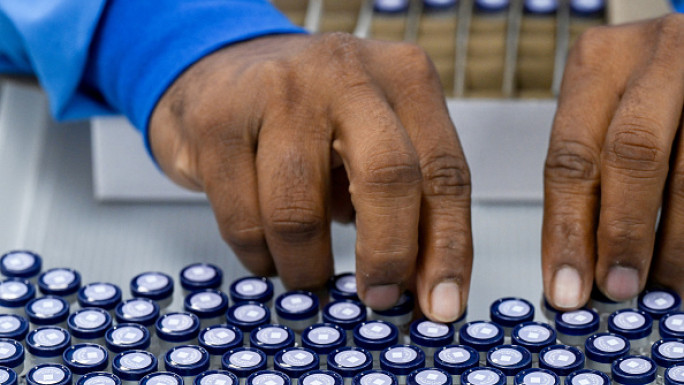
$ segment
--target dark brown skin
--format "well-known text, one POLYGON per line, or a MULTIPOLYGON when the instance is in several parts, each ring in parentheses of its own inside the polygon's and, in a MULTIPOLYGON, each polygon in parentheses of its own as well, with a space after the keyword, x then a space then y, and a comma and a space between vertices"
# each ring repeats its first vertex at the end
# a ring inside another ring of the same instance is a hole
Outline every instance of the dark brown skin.
POLYGON ((682 113, 684 104, 684 15, 674 14, 655 20, 616 27, 603 27, 590 30, 579 39, 569 56, 551 138, 545 172, 545 198, 542 240, 544 288, 550 303, 560 309, 574 309, 587 302, 594 281, 608 297, 619 301, 631 298, 644 288, 648 279, 684 294, 684 146, 682 113), (662 212, 659 224, 656 217, 662 204, 662 212))
POLYGON ((315 289, 324 285, 333 272, 330 236, 330 220, 355 221, 357 228, 357 278, 360 297, 372 308, 381 309, 393 306, 404 289, 416 289, 421 310, 432 319, 449 323, 460 316, 467 301, 472 259, 472 245, 470 225, 470 175, 454 126, 449 117, 437 75, 425 53, 414 45, 360 40, 344 33, 316 36, 288 35, 264 37, 237 44, 207 56, 187 70, 165 93, 151 117, 150 136, 154 154, 164 172, 177 183, 192 189, 207 192, 222 235, 248 269, 259 275, 279 274, 287 288, 315 289))

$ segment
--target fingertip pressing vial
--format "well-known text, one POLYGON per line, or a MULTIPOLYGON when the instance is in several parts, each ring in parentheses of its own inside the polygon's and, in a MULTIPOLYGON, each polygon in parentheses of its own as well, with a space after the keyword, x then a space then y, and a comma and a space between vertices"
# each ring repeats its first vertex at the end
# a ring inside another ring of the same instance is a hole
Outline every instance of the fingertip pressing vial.
POLYGON ((336 349, 328 355, 328 369, 338 373, 343 379, 345 385, 352 385, 352 379, 359 373, 372 369, 373 362, 372 355, 364 348, 347 346, 336 349))
POLYGON ((374 0, 374 11, 379 13, 390 14, 402 13, 409 9, 409 0, 374 0))
POLYGON ((490 307, 490 320, 504 328, 505 336, 510 337, 512 329, 519 324, 532 321, 534 318, 534 307, 531 303, 524 299, 515 297, 508 297, 499 299, 493 302, 490 307))
POLYGON ((535 365, 538 363, 538 353, 544 348, 556 344, 557 335, 555 330, 549 324, 538 322, 525 322, 515 327, 511 333, 511 339, 513 344, 525 347, 532 354, 532 364, 535 365))
POLYGON ((194 263, 183 268, 179 275, 181 285, 184 291, 184 296, 185 296, 194 291, 198 291, 208 289, 220 289, 223 281, 223 271, 218 267, 212 264, 206 263, 194 263))
POLYGON ((629 340, 630 344, 630 352, 633 354, 648 354, 650 347, 650 336, 652 332, 652 318, 644 311, 636 309, 622 309, 611 314, 608 319, 608 330, 613 333, 621 335, 629 340))
POLYGON ((587 368, 597 370, 610 376, 612 362, 629 354, 630 348, 630 344, 628 340, 622 336, 611 333, 599 333, 588 338, 585 343, 586 364, 587 368))
POLYGON ((34 284, 36 283, 36 279, 42 268, 42 258, 37 254, 33 252, 24 250, 17 250, 6 253, 0 257, 0 273, 7 278, 19 278, 29 280, 34 284))
POLYGON ((181 384, 192 384, 196 376, 209 369, 210 361, 210 357, 208 352, 200 346, 192 345, 177 346, 166 352, 164 360, 166 370, 172 372, 181 376, 183 381, 181 384))
POLYGON ((411 373, 407 378, 407 385, 453 385, 453 381, 452 377, 448 373, 441 369, 429 367, 425 368, 418 369, 411 373))
POLYGON ((302 346, 311 350, 316 353, 319 359, 321 368, 327 368, 327 357, 330 352, 346 345, 347 338, 344 330, 335 324, 325 323, 318 323, 310 326, 302 332, 302 346))
POLYGON ((0 338, 8 338, 20 341, 24 340, 29 331, 29 324, 28 320, 24 317, 19 315, 11 314, 2 314, 0 317, 0 338))
POLYGON ((230 298, 234 303, 252 301, 264 303, 267 307, 271 308, 274 291, 273 283, 269 279, 264 277, 249 276, 238 279, 232 283, 229 290, 230 298))
POLYGON ((336 300, 326 305, 322 313, 323 322, 335 324, 339 326, 347 332, 347 340, 353 340, 353 329, 358 325, 366 321, 367 315, 367 311, 365 306, 359 302, 351 300, 336 300))
POLYGON ((284 293, 277 297, 275 303, 275 309, 278 321, 280 323, 299 333, 311 325, 316 323, 318 319, 319 307, 319 301, 316 295, 309 291, 292 291, 284 293))
POLYGON ((221 359, 224 354, 233 349, 243 346, 244 341, 242 332, 234 326, 223 324, 218 325, 213 325, 200 331, 198 338, 199 345, 205 349, 210 355, 210 369, 218 369, 222 368, 221 359))
POLYGON ((152 352, 159 357, 159 361, 162 362, 167 351, 176 346, 185 345, 192 345, 196 344, 200 329, 200 322, 198 317, 191 313, 176 312, 178 313, 169 313, 162 316, 158 319, 155 325, 156 334, 158 338, 158 351, 152 352))
POLYGON ((532 364, 532 360, 531 353, 524 347, 517 345, 500 345, 490 349, 487 354, 487 366, 499 369, 507 378, 507 384, 512 385, 516 374, 525 369, 531 368, 532 364))
POLYGON ((479 362, 479 354, 476 350, 469 346, 461 345, 450 345, 442 348, 434 354, 434 366, 445 371, 450 374, 454 385, 459 385, 461 380, 461 375, 467 370, 478 366, 479 362))
POLYGON ((661 338, 677 338, 684 339, 684 312, 680 311, 676 311, 663 316, 658 323, 659 323, 659 333, 661 338))
POLYGON ((565 382, 565 377, 574 371, 584 368, 585 360, 584 354, 576 347, 564 345, 552 345, 539 352, 539 368, 547 369, 558 375, 562 382, 565 382))
POLYGON ((502 372, 495 368, 477 367, 466 370, 461 376, 460 385, 506 385, 506 376, 502 372))
POLYGON ((67 325, 72 338, 72 344, 89 343, 94 343, 103 346, 105 345, 105 333, 112 325, 112 318, 108 312, 100 308, 84 308, 78 310, 70 315, 67 320, 67 325))
POLYGON ((289 377, 283 373, 278 371, 272 370, 261 370, 249 376, 246 381, 246 385, 290 385, 291 381, 289 377))
POLYGON ((398 381, 396 377, 392 373, 382 370, 372 370, 365 371, 356 375, 352 380, 352 385, 398 385, 398 381))
POLYGON ((115 355, 128 350, 147 350, 150 345, 150 334, 147 328, 141 325, 132 323, 123 323, 112 327, 107 330, 105 336, 106 346, 112 358, 115 355))
POLYGON ((616 302, 610 299, 603 294, 595 285, 592 290, 588 307, 592 309, 599 314, 600 322, 599 332, 603 332, 607 331, 607 320, 610 315, 617 310, 634 307, 634 299, 620 302, 616 302))
POLYGON ((120 378, 122 385, 137 385, 140 380, 147 375, 158 370, 158 362, 156 357, 150 352, 139 350, 131 350, 117 354, 112 361, 112 373, 120 378))
POLYGON ((529 14, 536 15, 550 15, 556 12, 558 8, 558 0, 524 0, 524 11, 529 14))
POLYGON ((18 383, 18 377, 15 371, 9 368, 4 367, 0 367, 0 385, 17 385, 18 383))
POLYGON ((380 355, 380 368, 394 374, 397 378, 400 385, 406 384, 406 376, 415 370, 425 367, 425 354, 419 347, 412 345, 395 345, 382 351, 380 355))
POLYGON ((54 363, 61 362, 62 354, 71 343, 71 337, 67 330, 58 327, 49 326, 30 331, 26 338, 25 344, 28 354, 25 365, 29 368, 35 365, 45 363, 54 363))
POLYGON ((41 364, 31 368, 27 373, 25 379, 27 385, 70 385, 73 383, 72 374, 68 368, 62 365, 54 363, 47 363, 45 364, 41 364))
POLYGON ((133 297, 138 298, 147 298, 156 302, 161 309, 167 309, 171 304, 173 297, 174 283, 172 278, 167 274, 160 272, 144 272, 134 277, 130 282, 130 290, 133 297))
POLYGON ((267 368, 267 358, 265 353, 258 349, 250 347, 241 347, 232 350, 224 354, 222 358, 222 365, 223 369, 232 373, 238 378, 241 385, 245 384, 247 378, 252 374, 267 368))
POLYGON ((666 370, 664 376, 664 385, 684 385, 684 365, 677 365, 672 367, 671 367, 666 370))
MULTIPOLYGON (((520 372, 515 376, 514 385, 562 385, 558 376, 554 373, 546 369, 536 368, 529 368, 520 372)), ((608 383, 604 384, 574 384, 577 385, 611 385, 608 383)))
POLYGON ((227 323, 237 327, 242 331, 245 342, 248 342, 251 331, 260 326, 271 323, 271 314, 269 309, 262 303, 253 301, 241 302, 234 305, 229 308, 225 314, 227 323))
POLYGON ((414 294, 409 291, 405 291, 401 296, 396 304, 392 308, 385 310, 371 310, 371 319, 385 321, 390 323, 396 325, 399 330, 400 334, 399 338, 401 342, 408 342, 408 338, 403 338, 409 334, 409 328, 413 315, 415 304, 414 294))
POLYGON ((93 372, 83 375, 76 383, 76 385, 122 385, 121 380, 116 375, 106 372, 93 372))
POLYGON ((0 366, 3 367, 13 369, 17 373, 22 373, 24 368, 25 354, 25 350, 22 344, 15 340, 2 338, 4 339, 0 339, 0 366))
POLYGON ((497 324, 487 321, 473 321, 463 325, 459 331, 459 344, 470 346, 479 352, 479 357, 480 363, 484 364, 486 361, 486 355, 489 349, 503 343, 504 335, 503 329, 497 324))
POLYGON ((426 359, 426 366, 431 367, 433 366, 435 352, 440 348, 452 344, 454 340, 454 330, 452 325, 433 322, 426 319, 420 319, 412 322, 410 329, 410 339, 413 344, 419 346, 424 352, 426 359))
MULTIPOLYGON (((158 371, 160 372, 151 373, 142 378, 139 382, 139 385, 184 385, 183 378, 179 375, 175 373, 168 371, 158 371)), ((184 384, 192 385, 192 382, 184 384)))
POLYGON ((617 360, 612 365, 612 379, 616 384, 625 385, 647 385, 655 382, 657 373, 656 366, 652 359, 644 356, 628 356, 617 360))
POLYGON ((256 328, 250 335, 250 346, 257 348, 264 352, 267 357, 267 364, 269 368, 273 367, 273 356, 279 351, 286 348, 295 346, 295 336, 293 331, 287 326, 278 324, 269 324, 256 328))
POLYGON ((584 347, 586 338, 599 331, 600 319, 598 313, 589 309, 579 309, 574 311, 564 312, 560 312, 556 314, 555 325, 558 337, 561 343, 580 348, 584 347))
POLYGON ((184 302, 184 307, 185 311, 195 314, 199 318, 202 329, 211 325, 223 323, 225 315, 229 305, 228 298, 223 292, 213 289, 205 289, 205 290, 193 292, 186 296, 184 302))
POLYGON ((7 313, 25 316, 25 305, 35 297, 35 288, 29 281, 21 278, 9 278, 0 282, 0 307, 7 313))
POLYGON ((677 365, 684 364, 684 340, 676 339, 661 339, 652 345, 651 350, 651 357, 657 366, 657 373, 660 378, 664 378, 664 373, 667 368, 677 365))
POLYGON ((336 275, 330 279, 328 286, 330 296, 332 300, 347 300, 360 301, 357 291, 356 278, 354 273, 349 272, 336 275))
POLYGON ((66 321, 69 315, 70 305, 66 300, 60 297, 49 295, 37 298, 35 298, 26 304, 25 311, 30 323, 31 329, 43 326, 53 326, 66 327, 66 321))
POLYGON ((52 268, 40 274, 38 278, 37 283, 40 292, 44 295, 52 295, 64 298, 70 304, 71 308, 77 304, 77 293, 81 286, 82 281, 80 273, 74 269, 66 268, 52 268))
POLYGON ((160 315, 160 308, 154 301, 144 298, 136 298, 126 300, 118 304, 115 309, 115 316, 117 323, 133 323, 141 325, 147 328, 151 336, 155 336, 155 328, 154 326, 160 315))
POLYGON ((290 377, 294 385, 298 385, 298 378, 304 374, 310 371, 319 369, 319 359, 316 353, 309 349, 302 347, 294 347, 284 349, 276 353, 274 357, 274 369, 283 373, 290 377))
POLYGON ((106 349, 99 345, 93 344, 78 344, 70 347, 65 350, 62 356, 64 365, 72 372, 73 381, 77 381, 84 375, 93 372, 107 370, 109 358, 106 349))
POLYGON ((299 385, 343 385, 344 380, 339 374, 330 370, 314 370, 308 372, 304 374, 298 379, 299 385))
POLYGON ((664 315, 676 311, 680 311, 682 303, 680 296, 674 291, 667 289, 660 289, 656 290, 647 290, 641 293, 638 298, 638 309, 647 313, 653 320, 654 335, 654 340, 657 340, 658 330, 659 325, 658 322, 664 315))
POLYGON ((565 385, 610 385, 611 381, 610 377, 606 374, 600 371, 589 369, 582 369, 573 372, 566 377, 565 385))
POLYGON ((188 385, 238 385, 238 378, 232 373, 228 371, 222 370, 209 370, 204 372, 197 376, 192 384, 185 384, 188 385))
POLYGON ((77 300, 81 308, 95 307, 107 310, 111 314, 119 303, 121 302, 122 296, 121 289, 116 285, 104 282, 94 282, 86 285, 80 288, 77 294, 77 300))

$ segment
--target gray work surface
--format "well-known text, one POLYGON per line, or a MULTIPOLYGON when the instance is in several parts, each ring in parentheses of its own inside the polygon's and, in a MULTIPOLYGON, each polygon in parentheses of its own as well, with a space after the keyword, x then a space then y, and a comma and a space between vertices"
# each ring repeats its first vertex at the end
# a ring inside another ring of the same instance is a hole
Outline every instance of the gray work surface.
MULTIPOLYGON (((166 272, 177 278, 179 269, 192 262, 202 261, 215 263, 224 269, 227 282, 246 273, 228 247, 221 241, 210 207, 204 203, 166 204, 99 203, 93 198, 90 147, 90 131, 87 123, 56 124, 47 118, 45 101, 35 103, 37 91, 20 87, 9 89, 5 85, 0 100, 0 252, 16 248, 28 248, 43 255, 45 268, 67 266, 79 269, 85 282, 108 281, 121 285, 128 296, 128 282, 136 273, 154 270, 166 272)), ((540 253, 541 204, 505 204, 479 203, 474 205, 472 218, 475 252, 475 259, 469 306, 469 319, 488 318, 488 306, 496 298, 506 296, 521 296, 537 304, 541 294, 540 253)), ((354 227, 333 225, 333 245, 337 272, 350 271, 354 265, 354 227)))

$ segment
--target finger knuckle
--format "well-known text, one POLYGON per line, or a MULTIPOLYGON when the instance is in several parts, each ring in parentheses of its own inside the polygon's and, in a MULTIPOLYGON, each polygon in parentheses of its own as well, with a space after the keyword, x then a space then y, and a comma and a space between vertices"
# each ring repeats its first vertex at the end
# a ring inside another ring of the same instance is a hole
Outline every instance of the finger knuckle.
POLYGON ((633 218, 625 217, 618 218, 620 219, 606 220, 600 231, 599 238, 599 242, 604 241, 609 253, 612 251, 616 254, 608 257, 624 258, 628 254, 623 251, 635 252, 634 245, 642 243, 646 241, 652 236, 654 231, 644 222, 633 218))
POLYGON ((568 65, 577 68, 582 68, 589 71, 593 71, 601 69, 608 65, 609 61, 605 60, 606 57, 612 50, 614 43, 613 35, 609 27, 601 26, 596 26, 588 29, 578 37, 571 49, 568 58, 568 65))
POLYGON ((421 168, 423 177, 425 196, 453 196, 466 198, 470 198, 471 182, 471 178, 468 166, 465 157, 448 152, 439 153, 430 155, 422 164, 421 168))
POLYGON ((290 201, 277 204, 275 209, 270 214, 268 220, 268 225, 272 232, 284 240, 290 242, 297 242, 306 241, 320 236, 325 230, 327 222, 323 215, 319 214, 319 211, 304 202, 294 202, 290 201))
POLYGON ((417 81, 421 83, 431 82, 439 78, 431 59, 425 50, 416 44, 406 43, 400 43, 395 45, 391 59, 394 66, 400 65, 403 69, 402 73, 405 79, 417 81))
POLYGON ((362 46, 360 40, 349 33, 338 32, 321 35, 320 44, 318 48, 326 54, 329 59, 344 66, 351 64, 355 64, 361 61, 362 53, 362 46))
POLYGON ((684 14, 672 13, 659 18, 656 22, 656 28, 658 32, 658 46, 664 50, 664 51, 673 50, 675 55, 680 55, 677 53, 684 45, 684 14))
POLYGON ((578 141, 572 140, 558 140, 551 143, 545 164, 545 178, 548 180, 561 182, 574 181, 597 181, 599 177, 599 160, 597 155, 597 151, 590 146, 578 141))
MULTIPOLYGON (((662 124, 649 118, 633 116, 620 123, 620 128, 611 136, 606 139, 607 144, 604 148, 604 157, 608 166, 618 170, 633 172, 644 172, 643 177, 650 177, 665 170, 667 166, 668 154, 662 147, 659 136, 656 132, 663 132, 662 124)), ((634 176, 639 177, 636 173, 634 176)))
POLYGON ((419 163, 414 154, 403 153, 399 151, 384 151, 370 156, 370 160, 365 165, 364 170, 363 181, 365 185, 381 187, 381 188, 390 187, 394 188, 402 186, 416 186, 420 184, 421 180, 421 173, 419 163))

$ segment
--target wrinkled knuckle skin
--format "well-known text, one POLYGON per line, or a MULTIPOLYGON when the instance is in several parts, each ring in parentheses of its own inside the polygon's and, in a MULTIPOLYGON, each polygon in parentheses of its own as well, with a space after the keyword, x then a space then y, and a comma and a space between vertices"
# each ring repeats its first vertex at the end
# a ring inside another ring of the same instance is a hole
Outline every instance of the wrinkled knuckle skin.
POLYGON ((595 153, 589 146, 576 141, 555 141, 550 145, 549 150, 545 164, 545 178, 550 181, 559 182, 588 181, 598 181, 599 177, 599 162, 595 153))
POLYGON ((393 66, 399 66, 402 70, 402 77, 405 81, 410 80, 421 84, 433 82, 439 79, 438 75, 430 58, 426 51, 418 45, 407 43, 398 43, 395 47, 388 63, 393 66))
POLYGON ((325 232, 327 224, 326 219, 316 212, 316 210, 304 204, 297 205, 297 202, 280 202, 269 216, 267 223, 271 231, 279 237, 287 242, 304 242, 318 237, 325 232))
POLYGON ((665 51, 673 50, 671 51, 677 55, 680 55, 681 49, 684 48, 684 14, 675 13, 671 13, 657 20, 657 28, 659 40, 659 48, 665 51))
POLYGON ((648 176, 653 173, 662 172, 667 165, 668 157, 665 151, 660 148, 657 136, 654 132, 660 130, 659 123, 649 121, 644 118, 632 118, 622 123, 622 128, 613 136, 606 139, 606 144, 604 148, 604 156, 609 165, 616 169, 632 172, 646 172, 644 176, 648 176))
POLYGON ((356 68, 357 63, 361 62, 363 54, 361 41, 357 38, 350 34, 342 32, 335 32, 322 35, 318 45, 314 51, 314 55, 322 54, 328 57, 333 63, 338 63, 341 68, 356 68))
POLYGON ((423 163, 421 168, 423 177, 424 188, 426 196, 452 196, 466 198, 470 198, 471 182, 471 178, 468 166, 464 157, 445 152, 440 154, 434 154, 426 159, 423 163))
MULTIPOLYGON (((625 219, 608 221, 599 232, 599 241, 604 243, 605 249, 609 254, 607 256, 618 261, 626 256, 634 252, 635 245, 641 244, 654 235, 654 231, 644 223, 635 220, 625 219)), ((642 263, 643 261, 630 259, 629 262, 632 266, 636 263, 642 263)))
POLYGON ((385 151, 371 156, 364 169, 363 182, 368 185, 381 187, 414 185, 418 185, 421 181, 421 173, 418 160, 414 156, 393 151, 385 151))

